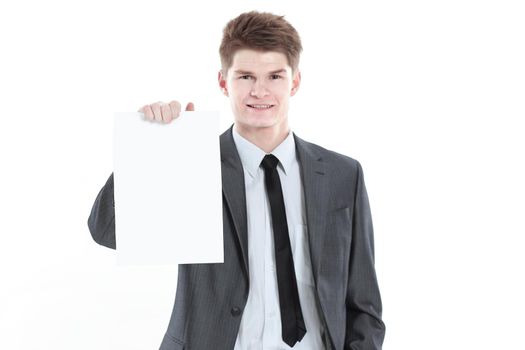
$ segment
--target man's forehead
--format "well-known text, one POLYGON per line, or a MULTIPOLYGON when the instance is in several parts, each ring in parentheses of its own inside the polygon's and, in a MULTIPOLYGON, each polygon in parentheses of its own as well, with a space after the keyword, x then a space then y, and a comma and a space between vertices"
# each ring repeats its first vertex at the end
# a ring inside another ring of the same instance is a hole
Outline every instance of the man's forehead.
POLYGON ((266 72, 283 71, 285 72, 291 70, 286 57, 283 53, 274 51, 259 51, 247 49, 240 49, 234 55, 232 65, 231 67, 232 71, 256 72, 266 72))
MULTIPOLYGON (((258 73, 251 70, 239 69, 235 69, 234 67, 233 73, 238 74, 253 74, 258 73)), ((286 74, 288 70, 285 68, 279 68, 281 69, 272 70, 267 72, 267 73, 272 74, 286 74)), ((264 72, 264 69, 263 70, 264 72)))

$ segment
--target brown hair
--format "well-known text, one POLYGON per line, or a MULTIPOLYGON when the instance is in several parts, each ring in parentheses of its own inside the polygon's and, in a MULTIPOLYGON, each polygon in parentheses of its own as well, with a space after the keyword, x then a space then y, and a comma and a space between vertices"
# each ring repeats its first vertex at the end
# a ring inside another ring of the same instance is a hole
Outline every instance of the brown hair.
POLYGON ((271 13, 252 11, 241 14, 227 23, 223 30, 223 36, 219 51, 220 55, 223 74, 226 75, 227 71, 232 66, 234 53, 240 49, 252 49, 260 51, 275 51, 280 52, 286 55, 288 61, 293 73, 298 67, 300 54, 302 50, 302 47, 299 35, 293 26, 281 16, 275 15, 271 13))

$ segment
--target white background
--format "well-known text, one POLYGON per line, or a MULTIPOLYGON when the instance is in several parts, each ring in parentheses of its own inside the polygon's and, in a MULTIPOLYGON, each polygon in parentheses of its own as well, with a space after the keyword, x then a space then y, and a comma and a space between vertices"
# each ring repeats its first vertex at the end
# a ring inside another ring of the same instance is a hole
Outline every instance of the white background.
MULTIPOLYGON (((93 243, 86 222, 96 196, 112 170, 112 112, 137 110, 142 105, 160 100, 194 101, 197 109, 229 111, 229 102, 219 91, 216 80, 219 67, 218 47, 224 24, 243 11, 257 9, 285 15, 301 34, 304 50, 301 61, 302 87, 293 99, 290 114, 292 128, 300 137, 358 159, 363 165, 374 220, 377 270, 384 304, 384 320, 388 328, 383 349, 525 349, 522 336, 525 288, 523 274, 525 190, 524 138, 525 56, 525 12, 521 1, 407 1, 313 2, 309 5, 299 2, 242 1, 204 2, 151 1, 4 1, 0 7, 0 103, 1 113, 0 136, 1 163, 0 182, 0 349, 157 349, 168 324, 175 293, 177 267, 116 268, 114 251, 93 243)), ((224 130, 233 120, 221 120, 224 130)))

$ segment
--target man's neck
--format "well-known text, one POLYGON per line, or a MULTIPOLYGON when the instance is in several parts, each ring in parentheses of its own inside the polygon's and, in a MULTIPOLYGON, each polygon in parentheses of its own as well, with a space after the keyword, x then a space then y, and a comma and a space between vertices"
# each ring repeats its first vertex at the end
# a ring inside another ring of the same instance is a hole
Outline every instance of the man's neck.
POLYGON ((288 124, 286 123, 277 126, 265 128, 246 128, 240 125, 239 123, 235 123, 234 126, 235 130, 244 138, 252 143, 267 153, 271 153, 275 148, 285 140, 288 135, 290 131, 288 124))

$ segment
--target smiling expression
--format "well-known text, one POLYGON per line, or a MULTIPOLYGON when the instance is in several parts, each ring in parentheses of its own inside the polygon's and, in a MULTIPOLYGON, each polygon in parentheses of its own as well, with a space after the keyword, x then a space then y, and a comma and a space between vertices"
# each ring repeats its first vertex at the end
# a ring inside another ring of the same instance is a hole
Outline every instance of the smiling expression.
POLYGON ((224 94, 229 97, 235 121, 241 128, 251 130, 262 128, 288 128, 288 120, 289 98, 296 93, 300 83, 300 71, 292 72, 286 57, 283 53, 272 51, 259 51, 248 49, 240 49, 234 55, 232 64, 227 73, 226 77, 219 71, 219 84, 224 94))

